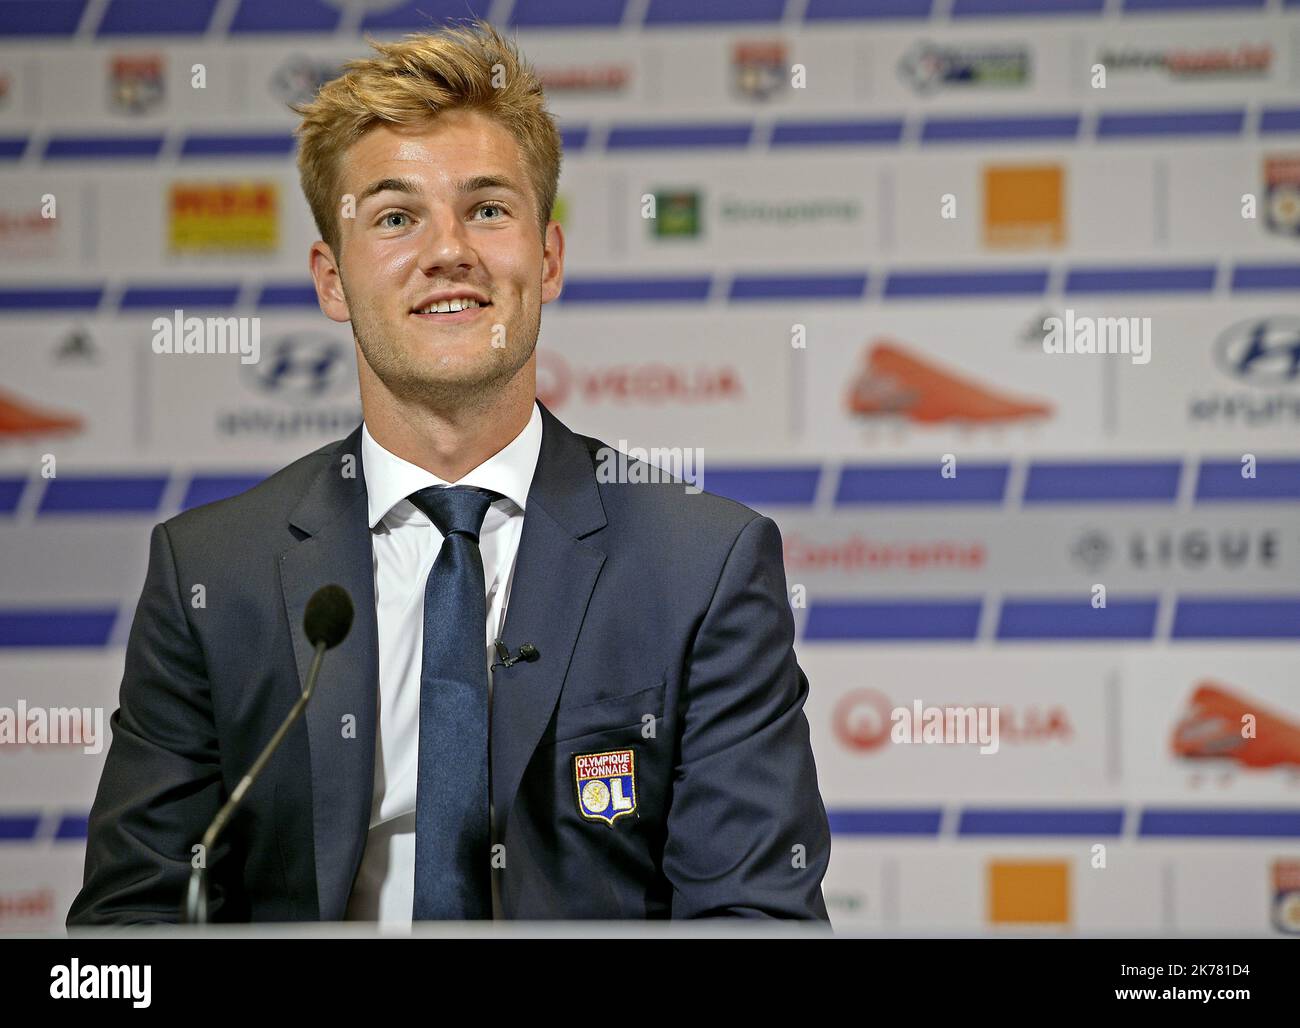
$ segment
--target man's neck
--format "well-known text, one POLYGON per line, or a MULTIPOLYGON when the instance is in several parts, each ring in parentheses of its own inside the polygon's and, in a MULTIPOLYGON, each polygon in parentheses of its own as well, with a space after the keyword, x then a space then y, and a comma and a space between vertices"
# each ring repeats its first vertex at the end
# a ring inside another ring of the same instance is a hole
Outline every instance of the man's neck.
POLYGON ((363 404, 366 427, 373 439, 390 453, 435 475, 444 481, 453 483, 503 449, 523 431, 532 416, 534 396, 518 388, 506 390, 486 405, 475 405, 470 409, 447 411, 401 405, 386 395, 383 402, 363 404))

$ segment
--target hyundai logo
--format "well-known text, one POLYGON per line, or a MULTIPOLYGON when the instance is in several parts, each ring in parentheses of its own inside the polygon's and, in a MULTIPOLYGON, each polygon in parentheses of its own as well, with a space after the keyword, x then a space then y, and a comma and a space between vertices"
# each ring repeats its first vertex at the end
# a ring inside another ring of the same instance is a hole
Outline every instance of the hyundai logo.
POLYGON ((1221 334, 1215 344, 1215 361, 1224 373, 1252 384, 1273 385, 1295 382, 1300 378, 1300 318, 1289 316, 1245 320, 1233 325, 1221 334))
POLYGON ((257 390, 285 399, 314 400, 331 394, 349 383, 351 349, 332 337, 311 333, 300 333, 281 338, 265 350, 258 364, 245 365, 242 369, 248 380, 257 390))

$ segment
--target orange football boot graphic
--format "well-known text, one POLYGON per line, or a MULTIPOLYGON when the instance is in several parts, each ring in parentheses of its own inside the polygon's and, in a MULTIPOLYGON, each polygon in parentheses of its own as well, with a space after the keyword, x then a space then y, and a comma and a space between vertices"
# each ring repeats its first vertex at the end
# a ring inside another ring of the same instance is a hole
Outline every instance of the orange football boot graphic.
POLYGON ((1251 768, 1285 767, 1295 772, 1300 770, 1300 725, 1231 692, 1219 683, 1208 681, 1198 684, 1187 709, 1175 727, 1171 744, 1175 756, 1191 760, 1223 762, 1220 767, 1236 764, 1251 768), (1243 717, 1248 714, 1255 718, 1253 737, 1243 737, 1243 717))
POLYGON ((909 354, 890 341, 876 341, 871 347, 864 369, 849 391, 847 402, 851 414, 866 417, 900 415, 914 422, 929 423, 955 422, 988 424, 1048 416, 1053 412, 1050 404, 1020 400, 996 392, 909 354))
POLYGON ((82 426, 82 420, 76 416, 48 414, 40 411, 16 399, 12 395, 0 392, 0 438, 28 437, 78 431, 82 426))

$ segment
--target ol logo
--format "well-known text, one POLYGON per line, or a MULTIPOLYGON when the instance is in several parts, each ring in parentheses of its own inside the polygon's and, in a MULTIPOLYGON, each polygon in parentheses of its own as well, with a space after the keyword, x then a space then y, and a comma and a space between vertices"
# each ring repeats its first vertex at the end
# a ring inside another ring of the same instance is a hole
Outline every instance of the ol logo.
POLYGON ((603 821, 611 826, 618 817, 636 811, 634 752, 630 749, 591 754, 579 754, 574 757, 575 777, 579 812, 585 819, 603 821))

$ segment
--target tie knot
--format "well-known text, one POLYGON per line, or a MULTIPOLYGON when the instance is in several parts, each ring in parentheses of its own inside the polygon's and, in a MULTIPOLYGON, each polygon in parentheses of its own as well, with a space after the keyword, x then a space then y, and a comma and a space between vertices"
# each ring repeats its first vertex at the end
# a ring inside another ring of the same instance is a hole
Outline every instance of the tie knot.
POLYGON ((462 533, 477 541, 486 512, 492 502, 503 495, 494 491, 470 486, 430 486, 412 493, 408 499, 417 509, 426 514, 445 537, 455 533, 462 533))

